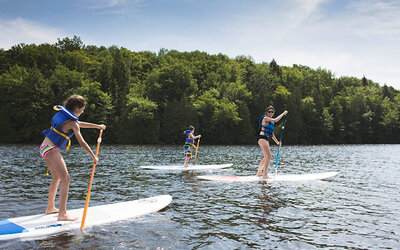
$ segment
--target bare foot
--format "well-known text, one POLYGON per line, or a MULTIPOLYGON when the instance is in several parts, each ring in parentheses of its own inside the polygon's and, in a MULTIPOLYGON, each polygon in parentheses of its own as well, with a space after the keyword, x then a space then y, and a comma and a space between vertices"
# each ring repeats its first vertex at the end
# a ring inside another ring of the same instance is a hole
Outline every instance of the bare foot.
POLYGON ((58 220, 59 221, 73 221, 78 220, 78 217, 71 217, 67 214, 61 215, 59 213, 58 220))
POLYGON ((60 212, 59 211, 59 209, 55 208, 50 208, 52 209, 47 208, 49 209, 46 209, 45 214, 52 214, 60 212))
POLYGON ((271 177, 267 176, 263 176, 262 179, 273 179, 271 177))

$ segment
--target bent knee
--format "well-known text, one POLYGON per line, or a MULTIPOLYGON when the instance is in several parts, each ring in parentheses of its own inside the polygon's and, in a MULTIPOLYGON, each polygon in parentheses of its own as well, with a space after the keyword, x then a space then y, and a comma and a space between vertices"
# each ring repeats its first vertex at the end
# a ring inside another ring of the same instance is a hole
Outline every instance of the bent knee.
POLYGON ((264 154, 264 158, 269 158, 270 160, 271 156, 271 153, 269 152, 265 152, 264 154))
POLYGON ((65 175, 63 175, 58 178, 62 181, 60 182, 67 183, 69 184, 71 180, 69 174, 65 175))

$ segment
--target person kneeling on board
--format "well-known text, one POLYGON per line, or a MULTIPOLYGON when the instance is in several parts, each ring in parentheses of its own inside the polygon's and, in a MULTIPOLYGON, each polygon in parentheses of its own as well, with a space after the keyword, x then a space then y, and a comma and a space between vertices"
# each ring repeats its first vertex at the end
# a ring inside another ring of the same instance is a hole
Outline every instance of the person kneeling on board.
POLYGON ((86 101, 84 97, 77 95, 72 95, 65 101, 64 106, 57 105, 53 108, 58 111, 53 117, 51 121, 51 128, 43 131, 45 137, 40 147, 40 154, 45 161, 52 175, 52 181, 49 188, 48 204, 45 213, 47 214, 58 213, 58 220, 72 221, 79 219, 76 217, 72 218, 67 213, 66 206, 70 181, 70 177, 64 160, 60 152, 60 148, 68 150, 70 146, 71 142, 70 138, 75 135, 80 145, 92 158, 93 162, 97 163, 98 159, 85 141, 80 132, 80 128, 94 128, 103 130, 107 127, 103 124, 100 125, 81 121, 80 122, 78 117, 83 113, 86 106, 86 101), (59 196, 59 209, 55 209, 55 199, 58 187, 61 181, 59 196))

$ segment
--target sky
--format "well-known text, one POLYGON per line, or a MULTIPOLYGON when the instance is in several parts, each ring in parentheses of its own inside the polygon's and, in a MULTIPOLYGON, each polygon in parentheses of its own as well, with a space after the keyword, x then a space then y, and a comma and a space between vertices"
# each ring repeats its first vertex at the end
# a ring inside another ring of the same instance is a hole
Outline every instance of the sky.
POLYGON ((0 0, 0 47, 6 50, 20 43, 31 44, 54 43, 60 38, 78 36, 87 45, 124 47, 132 51, 147 51, 157 52, 162 48, 181 51, 202 51, 212 54, 222 53, 232 58, 241 55, 252 57, 257 63, 270 62, 273 58, 280 65, 291 66, 295 64, 330 70, 337 77, 345 76, 364 77, 382 85, 386 84, 400 90, 400 0, 204 0, 0 0))

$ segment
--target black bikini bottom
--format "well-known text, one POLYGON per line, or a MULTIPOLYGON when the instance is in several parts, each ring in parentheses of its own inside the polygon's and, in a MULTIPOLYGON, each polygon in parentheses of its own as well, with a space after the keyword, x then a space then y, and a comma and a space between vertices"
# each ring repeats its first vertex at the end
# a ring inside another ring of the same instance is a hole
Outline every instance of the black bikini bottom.
POLYGON ((263 139, 269 142, 270 138, 270 136, 260 135, 258 135, 257 142, 261 139, 263 139))

